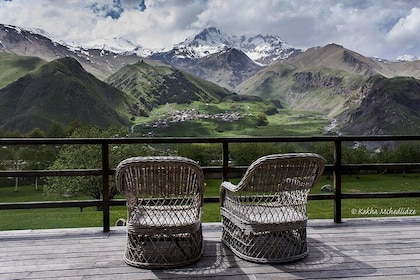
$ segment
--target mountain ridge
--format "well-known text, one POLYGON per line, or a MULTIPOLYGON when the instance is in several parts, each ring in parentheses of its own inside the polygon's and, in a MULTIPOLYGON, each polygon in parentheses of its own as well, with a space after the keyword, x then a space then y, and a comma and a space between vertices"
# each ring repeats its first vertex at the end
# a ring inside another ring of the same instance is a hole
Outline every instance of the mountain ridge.
POLYGON ((53 123, 57 122, 64 127, 75 121, 92 124, 101 127, 128 125, 128 119, 123 112, 128 111, 136 114, 135 102, 122 92, 97 79, 83 69, 81 65, 73 58, 62 58, 47 63, 10 84, 0 90, 0 107, 2 111, 0 121, 4 130, 17 130, 26 133, 37 127, 47 131, 53 123))
MULTIPOLYGON (((266 54, 272 53, 276 60, 265 66, 251 59, 250 51, 272 40, 274 45, 280 45, 284 50, 289 46, 279 38, 261 35, 236 37, 227 35, 216 28, 209 28, 178 44, 178 49, 159 53, 147 58, 138 57, 132 52, 115 54, 104 49, 86 49, 61 45, 41 35, 0 24, 0 51, 22 55, 37 54, 50 60, 62 56, 77 59, 83 68, 100 79, 129 92, 130 103, 134 102, 129 109, 128 117, 132 118, 138 115, 147 115, 149 109, 166 101, 183 102, 187 99, 195 100, 200 99, 194 92, 178 92, 174 85, 180 88, 195 88, 202 94, 206 95, 190 75, 197 76, 206 81, 215 83, 225 89, 220 91, 233 100, 245 99, 252 100, 269 100, 287 109, 312 111, 320 113, 329 118, 338 120, 338 127, 351 134, 353 129, 357 130, 357 126, 346 126, 346 122, 357 122, 359 116, 364 115, 355 113, 362 109, 368 112, 376 112, 368 106, 386 106, 381 103, 365 103, 360 92, 368 80, 372 84, 381 83, 377 79, 372 82, 371 78, 380 75, 391 82, 381 84, 391 87, 398 82, 392 78, 400 76, 408 76, 420 80, 420 61, 404 62, 387 61, 375 58, 370 58, 336 44, 330 44, 323 47, 315 47, 302 52, 291 52, 280 58, 270 47, 261 48, 261 52, 269 50, 266 54), (148 95, 135 99, 136 94, 135 90, 141 92, 142 88, 136 88, 134 75, 123 84, 107 79, 127 67, 142 62, 148 64, 151 68, 159 66, 166 67, 166 73, 159 73, 155 81, 144 79, 139 84, 146 88, 144 81, 155 85, 153 100, 147 101, 148 95), (247 55, 240 45, 249 47, 247 55), (234 97, 226 92, 238 92, 234 97)), ((407 104, 394 104, 406 116, 399 118, 418 122, 415 112, 408 108, 407 104)), ((403 78, 399 83, 402 89, 416 89, 415 83, 403 78)), ((17 77, 26 74, 24 69, 17 77)), ((208 99, 211 103, 219 98, 208 99)), ((366 127, 366 131, 377 131, 366 127)), ((387 98, 392 103, 398 101, 387 98)), ((376 84, 372 89, 380 88, 376 84)))
POLYGON ((190 103, 194 101, 210 102, 219 102, 224 98, 232 94, 229 90, 190 74, 171 66, 154 66, 142 61, 135 64, 126 66, 107 78, 106 82, 119 89, 130 94, 140 101, 140 105, 143 116, 147 116, 149 111, 158 105, 162 105, 168 103, 175 103, 179 104, 186 103, 190 103))

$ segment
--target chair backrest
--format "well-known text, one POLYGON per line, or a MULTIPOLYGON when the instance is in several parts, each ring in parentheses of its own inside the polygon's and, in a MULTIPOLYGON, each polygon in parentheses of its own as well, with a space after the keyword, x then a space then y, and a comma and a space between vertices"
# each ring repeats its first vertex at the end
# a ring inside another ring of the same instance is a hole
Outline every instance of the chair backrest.
POLYGON ((317 154, 311 153, 292 153, 290 154, 275 154, 264 156, 256 160, 250 165, 242 179, 238 184, 238 189, 244 192, 258 193, 262 194, 267 193, 274 193, 286 191, 309 190, 317 183, 323 173, 325 165, 325 160, 317 154))
POLYGON ((116 169, 116 181, 118 190, 127 197, 127 204, 129 211, 140 203, 142 199, 149 199, 160 200, 160 205, 177 204, 189 204, 199 206, 203 204, 204 180, 204 176, 201 167, 194 161, 188 158, 173 156, 154 156, 152 157, 134 157, 126 159, 120 162, 116 169))

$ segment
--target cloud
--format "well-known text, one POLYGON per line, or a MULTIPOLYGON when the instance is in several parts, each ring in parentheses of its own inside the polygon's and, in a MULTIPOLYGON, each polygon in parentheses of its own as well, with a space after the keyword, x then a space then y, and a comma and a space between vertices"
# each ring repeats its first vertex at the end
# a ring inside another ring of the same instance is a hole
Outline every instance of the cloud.
POLYGON ((106 4, 101 5, 97 2, 93 3, 90 7, 93 12, 93 13, 104 16, 105 17, 110 17, 113 19, 118 19, 124 11, 124 9, 121 4, 121 0, 114 0, 112 5, 106 4))
POLYGON ((263 0, 259 1, 247 0, 179 0, 175 1, 163 0, 82 0, 63 1, 53 0, 18 0, 4 1, 0 2, 0 20, 4 23, 25 27, 42 28, 55 37, 67 42, 85 44, 102 39, 123 38, 145 47, 159 48, 171 46, 209 26, 216 26, 228 34, 237 35, 253 33, 278 35, 295 47, 305 47, 321 46, 331 43, 336 43, 365 55, 392 58, 401 55, 403 51, 416 56, 420 56, 420 45, 418 37, 420 33, 420 9, 418 1, 400 0, 386 1, 364 0, 263 0))
POLYGON ((394 25, 387 35, 387 42, 395 48, 399 48, 407 52, 415 50, 420 44, 419 40, 420 28, 420 8, 412 8, 410 12, 407 16, 400 18, 398 22, 394 25))

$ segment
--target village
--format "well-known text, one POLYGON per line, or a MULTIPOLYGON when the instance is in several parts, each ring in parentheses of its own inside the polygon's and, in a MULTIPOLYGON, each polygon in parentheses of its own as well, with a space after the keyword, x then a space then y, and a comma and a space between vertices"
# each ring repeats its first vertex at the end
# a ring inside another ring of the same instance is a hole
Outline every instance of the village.
POLYGON ((205 113, 201 113, 195 109, 187 109, 183 110, 172 110, 168 112, 167 117, 158 120, 150 123, 145 123, 144 126, 148 128, 162 128, 169 127, 169 123, 175 123, 193 120, 204 119, 213 119, 211 120, 219 119, 226 122, 233 122, 238 120, 244 117, 240 113, 236 112, 228 111, 221 113, 213 114, 205 113))

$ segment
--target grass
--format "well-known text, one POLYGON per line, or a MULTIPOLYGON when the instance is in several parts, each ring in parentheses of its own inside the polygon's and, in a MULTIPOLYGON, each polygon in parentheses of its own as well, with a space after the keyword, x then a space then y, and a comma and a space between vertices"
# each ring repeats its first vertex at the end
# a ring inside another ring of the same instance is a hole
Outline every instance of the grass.
POLYGON ((264 126, 257 126, 257 116, 263 113, 274 105, 266 102, 223 102, 215 104, 205 104, 201 102, 194 102, 190 104, 169 104, 163 105, 151 111, 149 117, 137 118, 134 130, 137 135, 150 135, 165 137, 190 136, 188 137, 203 136, 228 137, 231 136, 267 136, 300 135, 319 135, 323 133, 323 129, 329 124, 328 120, 321 114, 312 112, 300 111, 293 111, 286 109, 279 109, 277 114, 271 115, 267 115, 268 125, 264 126), (215 114, 227 112, 237 112, 241 114, 242 118, 233 122, 222 121, 219 119, 205 119, 191 120, 174 123, 169 123, 169 127, 159 127, 155 128, 145 127, 144 124, 166 119, 170 111, 177 110, 191 110, 193 109, 201 113, 215 114))
POLYGON ((46 62, 41 59, 36 57, 20 56, 15 55, 2 52, 0 52, 0 88, 4 87, 10 83, 15 81, 29 72, 39 67, 46 62))
MULTIPOLYGON (((0 210, 0 230, 32 229, 78 227, 102 227, 102 212, 97 211, 95 207, 87 207, 82 211, 78 208, 44 209, 0 210)), ((342 218, 348 218, 401 216, 420 215, 420 200, 416 198, 395 198, 391 199, 350 199, 342 201, 342 218)), ((416 191, 420 189, 420 174, 387 174, 383 175, 373 174, 355 176, 343 175, 343 193, 362 192, 383 192, 416 191)), ((33 186, 20 186, 18 192, 15 192, 13 187, 0 187, 0 202, 45 201, 49 199, 44 196, 41 190, 36 191, 33 186)), ((310 200, 308 204, 308 215, 310 219, 333 219, 333 200, 316 201, 310 200)), ((220 205, 216 203, 206 203, 203 210, 203 222, 215 222, 220 221, 220 205)), ((220 179, 207 179, 206 184, 205 197, 219 196, 220 179)), ((111 226, 120 218, 126 218, 126 206, 121 206, 111 207, 111 226)), ((322 193, 321 186, 328 184, 332 185, 332 178, 323 177, 319 183, 312 189, 311 193, 322 193)), ((237 184, 238 179, 232 181, 237 184)))

